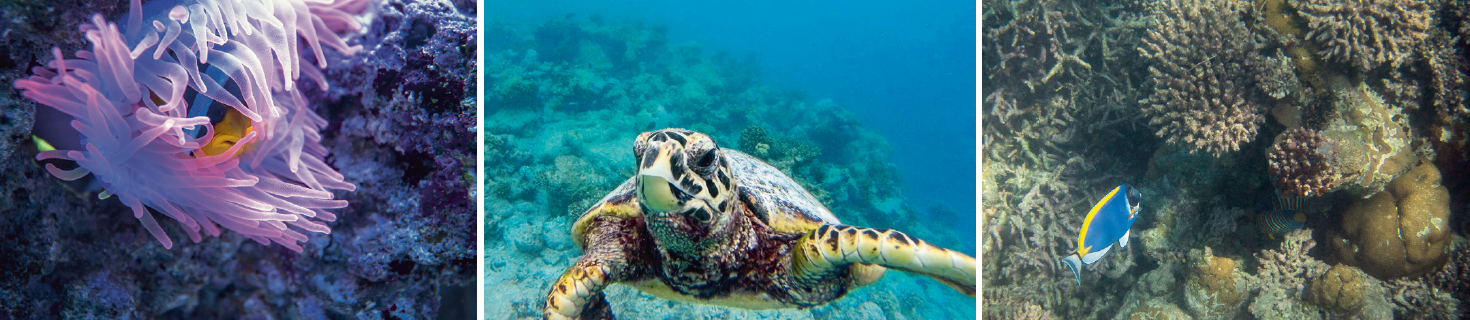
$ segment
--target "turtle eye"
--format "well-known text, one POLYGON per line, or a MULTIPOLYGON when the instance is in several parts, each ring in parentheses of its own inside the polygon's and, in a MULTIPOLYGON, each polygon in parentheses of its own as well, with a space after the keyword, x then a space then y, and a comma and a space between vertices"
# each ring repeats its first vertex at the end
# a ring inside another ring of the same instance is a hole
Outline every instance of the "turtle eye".
POLYGON ((700 174, 705 175, 711 173, 718 163, 718 148, 712 148, 701 155, 696 161, 694 167, 700 174))

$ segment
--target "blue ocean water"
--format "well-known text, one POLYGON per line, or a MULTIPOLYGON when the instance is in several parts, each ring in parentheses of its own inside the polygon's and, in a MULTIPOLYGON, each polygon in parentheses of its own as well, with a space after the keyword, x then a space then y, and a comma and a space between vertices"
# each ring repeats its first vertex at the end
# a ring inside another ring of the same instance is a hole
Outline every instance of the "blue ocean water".
MULTIPOLYGON (((667 0, 645 1, 488 1, 485 19, 531 30, 549 17, 599 15, 608 21, 631 20, 667 27, 670 43, 696 42, 708 52, 724 50, 738 55, 753 54, 761 69, 762 81, 776 86, 804 91, 811 100, 829 99, 857 114, 864 125, 884 135, 893 148, 893 159, 902 173, 904 197, 927 218, 958 226, 974 226, 976 160, 975 67, 975 3, 943 1, 754 1, 708 2, 667 0)), ((955 230, 962 238, 974 236, 974 229, 955 230)))
MULTIPOLYGON (((633 140, 641 132, 676 126, 706 133, 723 148, 751 153, 783 171, 834 212, 844 225, 895 229, 937 245, 974 255, 975 190, 974 27, 973 6, 829 2, 701 4, 667 1, 637 2, 523 2, 491 1, 484 12, 485 132, 485 274, 485 313, 493 319, 539 319, 551 283, 585 254, 571 237, 572 223, 634 173, 633 140)), ((823 305, 802 309, 749 310, 663 300, 623 284, 604 289, 612 313, 626 319, 973 319, 977 300, 928 277, 890 270, 881 280, 823 305)))

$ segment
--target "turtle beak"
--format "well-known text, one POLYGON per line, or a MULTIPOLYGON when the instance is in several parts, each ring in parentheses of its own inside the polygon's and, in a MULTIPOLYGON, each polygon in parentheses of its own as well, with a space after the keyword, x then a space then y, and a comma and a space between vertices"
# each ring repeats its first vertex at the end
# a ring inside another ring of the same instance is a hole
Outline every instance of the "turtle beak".
POLYGON ((672 184, 674 180, 670 164, 670 153, 667 148, 649 149, 642 162, 638 173, 639 181, 637 188, 638 195, 643 205, 651 212, 671 212, 676 211, 682 207, 678 188, 672 184))

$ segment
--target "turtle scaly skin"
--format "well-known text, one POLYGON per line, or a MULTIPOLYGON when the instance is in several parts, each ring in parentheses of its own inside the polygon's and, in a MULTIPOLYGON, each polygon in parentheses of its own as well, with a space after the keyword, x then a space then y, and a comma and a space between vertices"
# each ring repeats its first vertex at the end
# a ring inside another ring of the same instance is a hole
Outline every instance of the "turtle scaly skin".
POLYGON ((971 297, 975 295, 975 258, 933 245, 896 231, 844 226, 830 211, 793 180, 770 165, 738 151, 719 148, 709 136, 680 128, 641 133, 633 145, 639 171, 582 215, 573 225, 572 237, 585 254, 554 283, 547 296, 543 314, 546 319, 613 319, 602 289, 613 283, 627 284, 662 299, 752 309, 811 307, 837 300, 851 290, 876 282, 888 268, 929 276, 971 297))

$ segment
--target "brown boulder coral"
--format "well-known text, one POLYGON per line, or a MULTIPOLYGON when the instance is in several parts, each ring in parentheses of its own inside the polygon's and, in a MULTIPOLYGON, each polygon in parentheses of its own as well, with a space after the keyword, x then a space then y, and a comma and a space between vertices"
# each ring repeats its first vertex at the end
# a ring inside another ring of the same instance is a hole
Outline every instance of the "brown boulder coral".
POLYGON ((1352 205, 1343 215, 1340 233, 1333 236, 1332 243, 1341 259, 1347 264, 1357 266, 1369 274, 1382 279, 1390 279, 1427 273, 1442 265, 1446 261, 1450 241, 1448 189, 1440 184, 1441 179, 1439 170, 1432 164, 1423 164, 1392 181, 1385 190, 1352 205))
POLYGON ((1364 293, 1366 289, 1364 282, 1365 276, 1354 267, 1338 264, 1331 269, 1325 274, 1310 281, 1309 300, 1319 306, 1343 314, 1354 314, 1363 307, 1364 293))
POLYGON ((1254 83, 1251 65, 1268 65, 1256 51, 1262 46, 1260 37, 1252 33, 1242 20, 1242 12, 1250 9, 1250 1, 1214 0, 1192 1, 1166 0, 1152 3, 1149 10, 1155 19, 1139 52, 1149 63, 1155 91, 1150 97, 1139 101, 1151 125, 1159 128, 1156 134, 1170 143, 1188 146, 1194 151, 1204 151, 1217 156, 1225 152, 1236 151, 1255 137, 1258 127, 1264 120, 1262 107, 1247 98, 1254 83))

